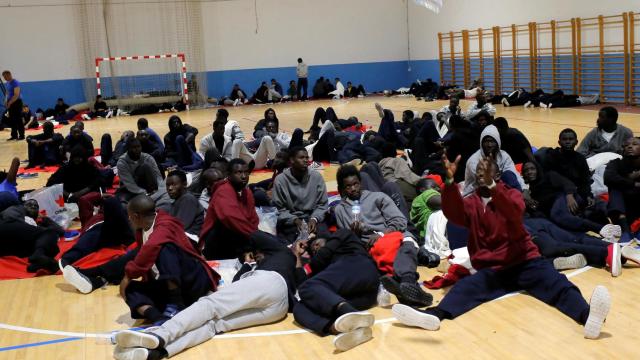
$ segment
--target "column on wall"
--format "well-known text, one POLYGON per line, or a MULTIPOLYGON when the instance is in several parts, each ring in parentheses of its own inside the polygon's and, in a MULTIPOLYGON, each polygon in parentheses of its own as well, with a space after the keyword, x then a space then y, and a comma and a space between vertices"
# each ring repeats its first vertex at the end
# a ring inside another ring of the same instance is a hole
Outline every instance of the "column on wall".
POLYGON ((629 103, 633 105, 640 105, 640 53, 635 52, 640 50, 640 19, 632 12, 628 12, 629 22, 629 75, 629 103))

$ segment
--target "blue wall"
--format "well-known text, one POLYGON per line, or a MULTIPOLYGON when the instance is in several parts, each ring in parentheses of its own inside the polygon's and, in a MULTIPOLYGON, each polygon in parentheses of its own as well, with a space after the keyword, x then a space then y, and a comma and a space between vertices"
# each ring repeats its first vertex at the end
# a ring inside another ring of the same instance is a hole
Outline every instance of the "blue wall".
MULTIPOLYGON (((368 92, 378 91, 408 86, 418 78, 422 79, 431 78, 437 82, 439 78, 439 68, 437 60, 410 61, 411 71, 408 71, 408 61, 397 61, 349 64, 315 65, 309 66, 309 93, 311 93, 315 80, 322 75, 332 80, 338 76, 345 85, 348 80, 356 85, 362 84, 368 92)), ((228 96, 233 84, 238 83, 250 97, 262 81, 268 81, 272 78, 277 79, 286 90, 289 81, 296 79, 295 67, 282 67, 278 68, 266 68, 207 72, 207 84, 209 96, 214 97, 228 96)), ((82 85, 83 79, 70 79, 64 80, 22 82, 23 99, 34 110, 38 108, 52 108, 57 98, 61 97, 70 105, 85 101, 82 85)), ((135 80, 137 87, 155 89, 153 76, 138 76, 135 80)), ((102 82, 105 96, 110 93, 108 82, 102 82)))

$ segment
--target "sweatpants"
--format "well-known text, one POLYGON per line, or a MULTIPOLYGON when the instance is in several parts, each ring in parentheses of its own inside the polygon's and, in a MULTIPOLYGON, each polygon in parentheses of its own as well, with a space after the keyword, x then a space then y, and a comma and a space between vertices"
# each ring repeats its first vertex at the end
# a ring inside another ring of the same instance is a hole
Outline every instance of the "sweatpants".
POLYGON ((132 318, 137 319, 144 318, 137 310, 140 306, 151 305, 162 312, 169 303, 168 292, 168 281, 176 283, 181 292, 183 306, 188 306, 211 291, 211 281, 201 263, 197 259, 181 250, 173 244, 164 244, 155 262, 155 267, 157 271, 155 278, 151 278, 146 281, 131 281, 125 292, 125 300, 130 309, 132 318))
POLYGON ((574 233, 564 230, 547 219, 541 218, 529 218, 524 220, 525 227, 532 236, 534 242, 538 247, 542 255, 547 258, 565 257, 577 254, 581 254, 585 256, 588 265, 600 267, 605 266, 609 243, 597 238, 580 232, 574 233))
POLYGON ((376 264, 379 271, 383 273, 392 275, 402 282, 416 283, 420 275, 416 272, 418 261, 418 253, 419 247, 416 241, 411 238, 404 238, 403 234, 399 232, 392 232, 378 239, 374 245, 370 250, 370 254, 376 264))
POLYGON ((306 78, 298 78, 297 87, 297 98, 301 100, 305 100, 307 99, 308 85, 308 78, 304 77, 306 78))
POLYGON ((27 167, 33 167, 41 165, 56 165, 61 163, 59 154, 60 154, 59 150, 58 145, 54 144, 46 144, 39 146, 37 146, 30 142, 27 142, 28 150, 28 158, 29 162, 27 167))
POLYGON ((337 319, 336 308, 340 303, 346 302, 358 310, 365 310, 376 304, 376 300, 379 284, 379 277, 377 268, 369 257, 360 255, 353 255, 341 257, 320 272, 304 282, 297 290, 301 301, 296 303, 293 311, 294 319, 301 325, 321 335, 328 335, 329 326, 337 319))
MULTIPOLYGON (((136 168, 133 175, 136 184, 143 189, 157 189, 159 184, 158 185, 158 181, 154 175, 154 172, 151 166, 147 164, 143 164, 136 168)), ((129 191, 123 187, 119 187, 116 192, 116 196, 120 199, 121 202, 127 202, 133 198, 141 194, 138 193, 133 193, 129 191)))
POLYGON ((640 192, 635 190, 624 192, 614 188, 609 188, 608 214, 616 221, 621 214, 627 215, 626 216, 628 224, 632 224, 636 219, 640 218, 640 192))
POLYGON ((480 269, 474 274, 458 281, 435 308, 435 312, 439 314, 441 318, 453 319, 484 303, 498 298, 514 291, 525 290, 528 294, 541 301, 556 308, 580 324, 585 324, 589 313, 589 305, 582 296, 579 289, 568 280, 566 276, 555 270, 549 261, 539 257, 500 271, 496 271, 489 268, 480 269))
POLYGON ((136 248, 126 252, 126 253, 121 256, 114 258, 103 264, 96 267, 84 269, 78 269, 79 272, 91 278, 99 277, 103 278, 112 284, 119 284, 125 276, 125 267, 127 263, 135 258, 140 248, 136 248))
POLYGON ((49 257, 53 257, 60 251, 57 244, 58 236, 54 230, 33 226, 21 221, 0 221, 0 256, 7 256, 28 257, 34 254, 43 255, 49 257))
POLYGON ((262 169, 266 167, 268 160, 274 159, 276 155, 276 151, 273 139, 269 136, 264 136, 260 139, 260 143, 255 153, 251 153, 245 145, 242 140, 238 139, 234 140, 232 144, 232 158, 241 158, 247 162, 254 161, 256 170, 262 169))
POLYGON ((167 159, 169 160, 173 160, 178 167, 182 170, 186 172, 196 171, 194 170, 202 169, 203 165, 203 160, 191 146, 186 141, 184 136, 178 135, 175 140, 175 148, 178 156, 174 159, 167 159))
MULTIPOLYGON (((559 194, 551 208, 549 218, 553 220, 553 222, 565 229, 572 231, 583 231, 581 232, 592 231, 597 233, 602 229, 603 225, 582 217, 572 214, 568 207, 565 194, 559 194)), ((578 196, 575 197, 579 205, 584 205, 582 199, 578 196)))
POLYGON ((224 286, 214 293, 204 296, 187 308, 180 312, 161 326, 147 330, 165 340, 165 349, 170 357, 213 338, 218 333, 275 322, 285 317, 288 310, 288 290, 284 279, 278 272, 257 270, 246 274, 239 280, 224 286))

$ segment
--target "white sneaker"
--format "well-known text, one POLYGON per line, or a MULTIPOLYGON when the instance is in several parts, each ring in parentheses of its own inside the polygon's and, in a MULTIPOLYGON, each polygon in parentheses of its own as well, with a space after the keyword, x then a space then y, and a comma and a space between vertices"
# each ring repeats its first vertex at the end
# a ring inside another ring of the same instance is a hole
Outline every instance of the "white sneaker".
POLYGON ((53 120, 56 118, 54 116, 50 116, 45 119, 47 121, 53 120))
POLYGON ((77 269, 70 265, 66 265, 62 270, 62 274, 66 282, 70 284, 76 288, 80 292, 84 294, 88 294, 93 291, 93 287, 89 278, 78 271, 77 269))
POLYGON ((640 265, 640 244, 637 240, 633 239, 633 240, 624 246, 622 248, 621 253, 623 257, 640 265))
POLYGON ((362 328, 367 328, 373 326, 375 319, 374 315, 368 312, 352 312, 343 315, 337 318, 334 323, 334 327, 338 332, 342 333, 346 333, 362 328))
POLYGON ((620 276, 622 271, 621 254, 621 250, 619 244, 616 243, 609 245, 613 247, 611 264, 610 267, 612 277, 616 277, 620 276))
POLYGON ((434 331, 439 329, 440 325, 440 320, 438 317, 416 310, 409 306, 401 304, 395 304, 392 308, 392 312, 398 321, 405 325, 413 327, 419 327, 428 330, 434 331))
POLYGON ((511 106, 510 105, 508 101, 507 98, 503 98, 501 102, 502 102, 503 106, 507 107, 511 106))
POLYGON ((365 328, 359 328, 350 332, 338 334, 334 339, 333 342, 335 348, 340 351, 346 351, 351 349, 372 339, 372 329, 369 327, 365 328))
POLYGON ((105 118, 111 118, 113 115, 113 110, 109 110, 106 115, 105 118))
POLYGON ((611 306, 611 298, 607 288, 601 285, 597 285, 593 292, 590 301, 590 309, 588 318, 585 324, 584 333, 584 337, 590 339, 597 339, 600 334, 602 326, 607 316, 611 306))
POLYGON ((153 335, 149 333, 137 331, 129 330, 123 330, 115 333, 115 341, 118 346, 125 348, 131 348, 140 347, 148 349, 156 349, 159 345, 160 342, 158 337, 153 335))
POLYGON ((236 99, 233 103, 234 108, 236 105, 237 107, 240 102, 240 99, 236 99))
POLYGON ((391 305, 391 294, 383 287, 385 286, 380 285, 379 288, 377 296, 377 302, 378 306, 383 307, 387 307, 391 305))
POLYGON ((86 113, 81 115, 82 119, 87 120, 91 120, 91 117, 87 114, 86 113))
POLYGON ((567 257, 558 257, 553 260, 554 269, 558 270, 577 269, 585 267, 587 264, 587 260, 583 254, 577 254, 567 257))
POLYGON ((528 107, 532 106, 532 102, 531 101, 527 101, 524 105, 524 108, 528 108, 528 107))
POLYGON ((117 345, 114 349, 114 359, 119 360, 147 360, 149 354, 149 350, 144 348, 123 348, 117 345))
POLYGON ((606 241, 614 243, 620 238, 621 234, 621 228, 619 225, 607 224, 602 227, 602 228, 599 233, 604 239, 606 241))
POLYGON ((412 149, 404 149, 404 157, 406 160, 409 167, 410 168, 412 168, 412 162, 410 156, 412 149))
POLYGON ((324 167, 321 163, 313 161, 309 166, 312 170, 323 170, 324 168, 324 167))

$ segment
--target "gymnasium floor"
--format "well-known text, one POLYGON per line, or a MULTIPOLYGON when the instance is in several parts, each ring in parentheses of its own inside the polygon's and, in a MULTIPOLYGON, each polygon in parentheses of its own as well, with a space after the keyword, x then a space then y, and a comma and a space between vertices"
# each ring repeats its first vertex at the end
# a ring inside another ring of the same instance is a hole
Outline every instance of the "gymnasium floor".
MULTIPOLYGON (((612 296, 612 308, 599 341, 585 340, 582 335, 582 328, 556 310, 524 294, 513 294, 481 306, 453 321, 444 321, 440 331, 430 332, 405 327, 394 321, 390 309, 376 308, 371 310, 378 322, 374 327, 374 340, 344 353, 334 353, 331 337, 322 338, 307 332, 294 324, 292 315, 278 323, 224 334, 173 358, 179 360, 208 358, 225 359, 280 359, 293 358, 316 359, 408 359, 429 358, 442 359, 537 358, 622 359, 639 358, 636 345, 640 339, 636 327, 640 317, 637 307, 639 270, 633 267, 625 267, 621 277, 612 278, 606 270, 587 268, 566 273, 587 298, 598 283, 607 286, 612 296)), ((110 331, 137 326, 114 285, 83 296, 64 282, 60 275, 32 279, 0 281, 0 359, 111 359, 113 347, 105 339, 110 331)), ((395 113, 397 120, 405 109, 422 111, 441 108, 446 102, 418 102, 412 97, 376 98, 345 101, 320 101, 274 105, 283 129, 290 131, 296 127, 308 128, 316 106, 333 106, 339 117, 356 116, 376 129, 379 122, 373 103, 378 101, 395 113)), ((581 139, 595 124, 597 111, 580 109, 543 109, 504 108, 498 104, 498 116, 505 116, 512 126, 523 131, 535 147, 554 146, 560 129, 573 127, 581 139)), ((136 117, 123 117, 86 122, 86 129, 98 143, 102 132, 110 132, 116 141, 124 130, 135 128, 136 117)), ((238 120, 246 135, 251 133, 255 122, 261 119, 266 106, 245 106, 230 109, 230 119, 238 120)), ((198 139, 210 131, 216 109, 207 109, 178 114, 183 120, 201 130, 198 139)), ((10 136, 6 130, 4 136, 0 135, 0 168, 7 167, 13 156, 26 157, 26 144, 2 141, 10 136)), ((162 134, 166 133, 168 114, 147 115, 151 127, 162 134)), ((640 114, 621 114, 619 122, 640 133, 640 114)), ((19 190, 31 189, 44 185, 48 174, 42 174, 37 179, 19 180, 19 190)), ((333 165, 322 171, 330 190, 335 190, 335 172, 337 167, 333 165)), ((421 281, 437 275, 436 270, 420 268, 421 281)), ((435 304, 441 299, 445 291, 434 291, 435 304)), ((269 175, 252 176, 252 182, 269 175)), ((462 106, 465 110, 469 103, 463 102, 462 106)), ((66 134, 69 128, 60 129, 66 134)))

